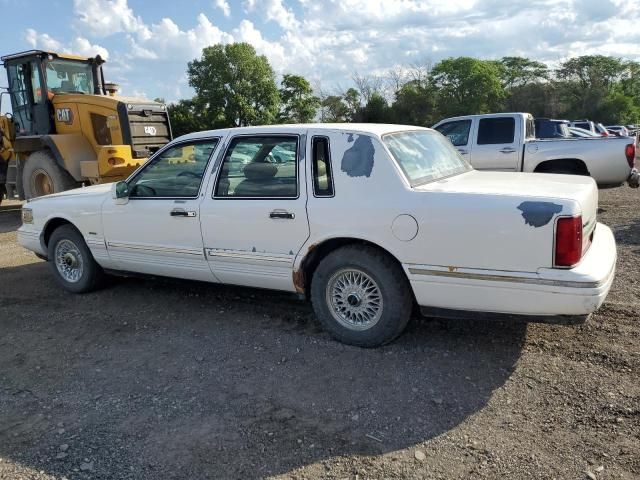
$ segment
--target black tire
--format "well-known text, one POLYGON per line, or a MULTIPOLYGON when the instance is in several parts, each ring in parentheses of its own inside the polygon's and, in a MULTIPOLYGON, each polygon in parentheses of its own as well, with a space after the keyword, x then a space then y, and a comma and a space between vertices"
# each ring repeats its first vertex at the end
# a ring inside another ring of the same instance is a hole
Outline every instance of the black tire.
POLYGON ((563 174, 570 175, 589 176, 589 173, 583 165, 577 164, 575 162, 565 161, 557 161, 546 165, 542 165, 534 171, 538 173, 563 174))
POLYGON ((77 187, 78 184, 69 173, 60 167, 52 156, 50 152, 43 150, 32 153, 27 159, 23 166, 22 173, 22 183, 25 199, 35 198, 46 194, 57 193, 77 187))
POLYGON ((6 188, 4 184, 0 184, 0 205, 1 205, 6 193, 6 188))
POLYGON ((104 272, 94 259, 81 234, 71 225, 63 225, 54 230, 49 240, 48 249, 48 259, 57 283, 67 290, 74 293, 85 293, 96 289, 102 284, 104 277, 104 272), (69 279, 75 274, 77 274, 77 280, 69 279), (67 271, 64 275, 61 270, 67 271))
POLYGON ((363 347, 375 347, 391 342, 403 332, 411 316, 413 301, 411 290, 407 277, 396 261, 380 250, 370 246, 350 245, 338 249, 328 254, 320 263, 314 273, 311 283, 311 299, 314 310, 323 327, 338 341, 348 344, 363 347), (361 297, 369 295, 366 290, 359 290, 359 286, 352 286, 359 281, 355 280, 350 284, 342 282, 349 271, 353 277, 363 279, 369 290, 373 289, 374 296, 364 301, 361 297), (371 320, 359 326, 355 326, 360 320, 361 309, 367 309, 367 305, 371 308, 365 313, 371 320), (374 283, 367 283, 366 276, 374 283), (351 313, 355 316, 351 319, 347 318, 351 313), (371 323, 370 327, 364 324, 371 323), (371 312, 377 312, 374 316, 371 312))

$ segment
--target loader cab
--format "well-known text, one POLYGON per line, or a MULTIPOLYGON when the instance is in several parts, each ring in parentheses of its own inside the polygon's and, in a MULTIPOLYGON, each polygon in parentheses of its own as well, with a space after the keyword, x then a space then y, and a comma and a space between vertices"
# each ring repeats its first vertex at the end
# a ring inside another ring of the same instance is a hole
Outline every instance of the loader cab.
POLYGON ((33 50, 2 57, 7 73, 16 136, 43 135, 55 133, 52 99, 55 95, 74 94, 90 94, 105 95, 101 64, 105 63, 100 57, 88 58, 42 51, 33 50))

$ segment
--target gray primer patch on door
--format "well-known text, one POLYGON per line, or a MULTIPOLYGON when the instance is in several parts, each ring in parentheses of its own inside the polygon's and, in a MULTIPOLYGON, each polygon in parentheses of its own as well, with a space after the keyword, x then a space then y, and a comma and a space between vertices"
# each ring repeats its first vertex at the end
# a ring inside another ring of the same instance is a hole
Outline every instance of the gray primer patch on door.
POLYGON ((359 177, 363 176, 370 177, 374 164, 374 159, 375 151, 371 137, 364 135, 356 135, 354 143, 344 154, 341 163, 341 170, 351 177, 359 177))
POLYGON ((557 214, 561 212, 564 206, 550 202, 546 202, 524 201, 517 207, 521 212, 526 224, 530 225, 536 228, 541 227, 549 223, 555 214, 557 214))

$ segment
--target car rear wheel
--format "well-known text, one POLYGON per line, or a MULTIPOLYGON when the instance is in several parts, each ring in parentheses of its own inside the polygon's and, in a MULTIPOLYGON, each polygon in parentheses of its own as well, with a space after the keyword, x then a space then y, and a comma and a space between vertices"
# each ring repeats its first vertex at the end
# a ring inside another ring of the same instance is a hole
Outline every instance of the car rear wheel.
POLYGON ((311 299, 316 314, 325 329, 335 338, 344 343, 364 347, 374 347, 388 343, 401 334, 410 318, 412 309, 412 297, 409 283, 403 271, 396 261, 383 252, 373 247, 347 246, 331 252, 319 264, 313 276, 311 286, 311 299))
POLYGON ((102 269, 95 261, 81 234, 72 225, 64 225, 57 228, 51 235, 48 246, 48 257, 56 281, 67 290, 74 293, 84 293, 94 290, 101 284, 104 274, 102 269))

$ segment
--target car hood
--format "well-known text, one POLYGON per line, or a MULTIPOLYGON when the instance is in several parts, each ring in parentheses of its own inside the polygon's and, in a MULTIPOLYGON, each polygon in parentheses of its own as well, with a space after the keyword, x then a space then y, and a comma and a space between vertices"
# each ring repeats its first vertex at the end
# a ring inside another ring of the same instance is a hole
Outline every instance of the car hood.
POLYGON ((44 199, 48 199, 64 197, 83 195, 89 195, 93 196, 98 195, 103 195, 109 193, 111 189, 111 182, 106 184, 94 185, 93 186, 85 187, 78 188, 44 196, 35 198, 29 200, 29 202, 35 202, 44 199))

